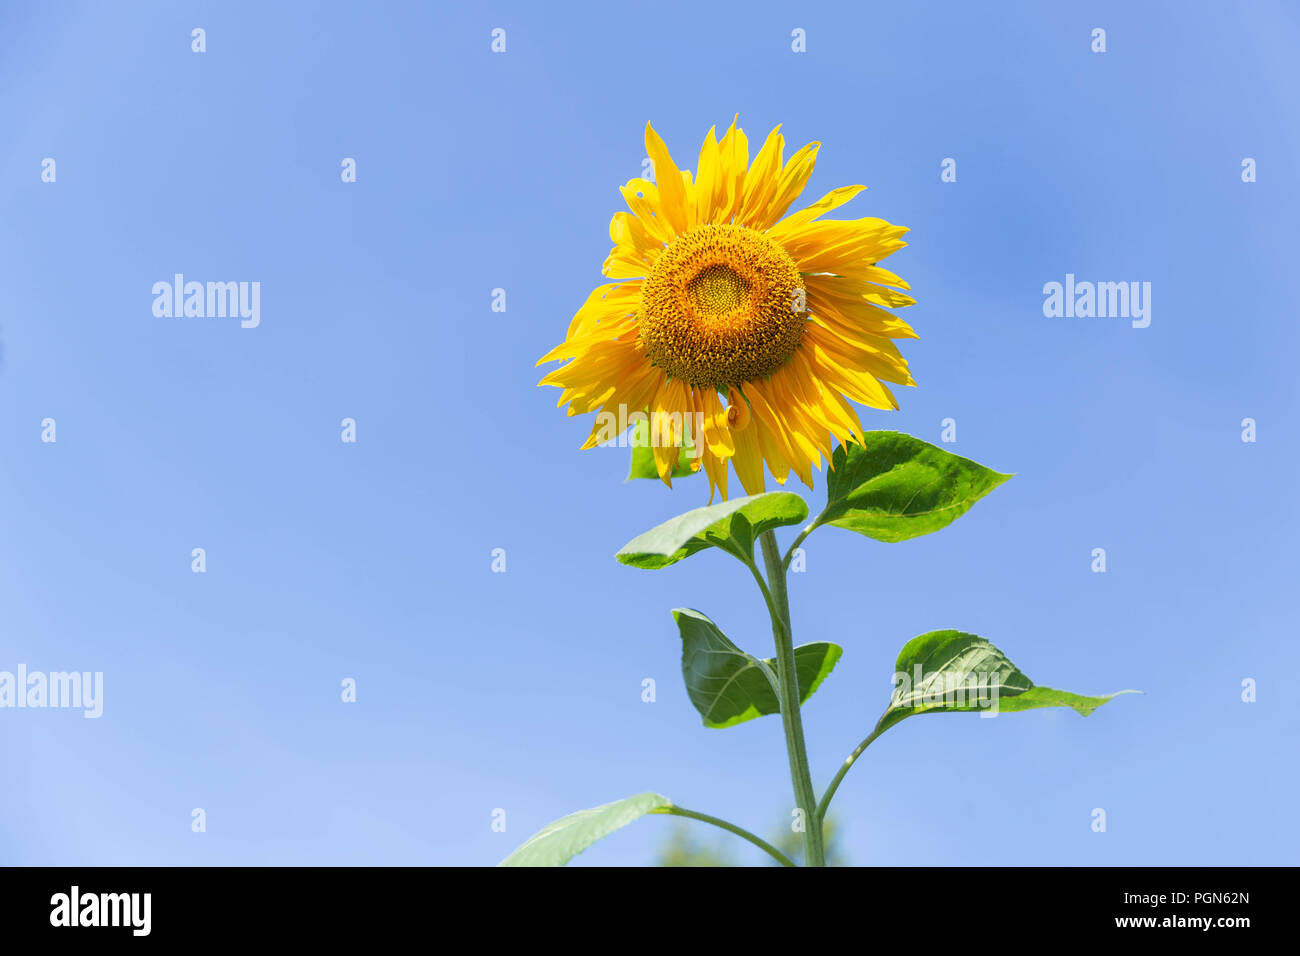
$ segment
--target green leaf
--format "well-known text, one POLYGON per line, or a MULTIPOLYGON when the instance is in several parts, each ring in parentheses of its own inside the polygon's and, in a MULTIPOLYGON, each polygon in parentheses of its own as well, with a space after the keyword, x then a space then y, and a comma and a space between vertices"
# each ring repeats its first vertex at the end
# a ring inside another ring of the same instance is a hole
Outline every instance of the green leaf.
MULTIPOLYGON (((765 715, 780 712, 779 699, 773 684, 776 667, 775 659, 759 660, 744 652, 726 637, 709 618, 694 609, 681 608, 672 611, 683 641, 682 670, 689 697, 709 728, 725 728, 765 715)), ((839 646, 824 641, 797 646, 794 651, 801 704, 808 700, 832 670, 842 654, 839 646)))
POLYGON ((898 542, 943 529, 969 510, 972 505, 1010 477, 900 432, 873 431, 865 433, 865 447, 853 443, 836 447, 827 479, 828 504, 815 523, 840 526, 883 542, 898 542))
POLYGON ((499 866, 561 866, 605 836, 633 822, 648 813, 673 806, 668 798, 653 792, 647 792, 621 800, 573 813, 549 824, 532 836, 501 862, 499 866))
POLYGON ((904 646, 896 660, 895 687, 889 705, 872 733, 872 739, 908 717, 922 713, 983 711, 991 714, 1065 705, 1086 717, 1115 696, 1138 691, 1123 691, 1103 696, 1085 696, 1036 685, 1008 659, 1004 653, 988 641, 975 635, 954 630, 940 630, 917 636, 904 646))
MULTIPOLYGON (((631 463, 627 480, 640 479, 658 479, 659 477, 650 440, 649 419, 638 418, 633 429, 631 463)), ((700 471, 700 457, 692 454, 694 445, 688 436, 684 436, 684 444, 679 450, 678 460, 671 473, 672 478, 688 477, 700 471)))
POLYGON ((644 533, 626 544, 615 556, 622 563, 646 569, 664 568, 708 547, 719 547, 748 563, 752 560, 754 542, 763 532, 777 527, 799 523, 807 517, 807 505, 799 495, 789 492, 769 492, 762 494, 738 498, 687 512, 644 533))

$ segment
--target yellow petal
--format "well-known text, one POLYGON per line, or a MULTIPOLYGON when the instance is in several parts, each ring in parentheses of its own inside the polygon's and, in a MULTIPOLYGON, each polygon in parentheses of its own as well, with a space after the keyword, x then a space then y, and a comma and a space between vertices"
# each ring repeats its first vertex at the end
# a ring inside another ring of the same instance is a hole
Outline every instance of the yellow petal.
POLYGON ((783 236, 799 227, 811 222, 823 214, 849 201, 867 187, 860 185, 836 188, 812 205, 783 219, 768 231, 768 235, 780 242, 783 236))
POLYGON ((698 164, 696 183, 696 224, 714 222, 713 217, 718 205, 717 193, 721 184, 721 169, 718 143, 716 137, 716 127, 710 129, 701 147, 698 164))
MULTIPOLYGON (((807 405, 807 415, 842 443, 847 438, 861 438, 861 424, 856 414, 838 392, 827 386, 817 377, 802 348, 797 350, 790 358, 790 367, 807 405)), ((827 454, 828 462, 832 456, 827 454)))
POLYGON ((898 404, 890 390, 868 372, 855 372, 843 368, 821 347, 807 336, 801 347, 807 348, 806 355, 817 377, 831 387, 857 402, 875 408, 897 410, 898 404))
POLYGON ((803 190, 814 169, 817 154, 820 144, 814 142, 805 146, 787 162, 778 179, 777 183, 765 208, 760 211, 753 224, 753 229, 766 230, 780 219, 803 190))
POLYGON ((810 300, 813 296, 834 299, 841 308, 856 305, 863 301, 873 305, 888 308, 900 308, 915 304, 916 300, 904 293, 873 282, 832 275, 809 275, 804 277, 810 300))
POLYGON ((763 470, 763 455, 759 442, 757 427, 747 427, 739 430, 733 429, 732 435, 735 446, 735 454, 732 459, 737 474, 747 494, 759 494, 765 490, 763 470))
POLYGON ((738 115, 724 136, 719 149, 721 189, 716 195, 714 218, 710 221, 728 223, 738 211, 743 198, 744 183, 748 166, 748 143, 745 133, 737 127, 738 115))
POLYGON ((815 342, 827 352, 839 366, 847 370, 868 372, 880 380, 902 385, 916 385, 909 371, 907 362, 892 343, 885 339, 862 336, 851 340, 841 337, 821 326, 814 324, 805 329, 805 339, 815 342))
POLYGON ((639 219, 628 212, 618 212, 612 217, 610 225, 610 239, 628 256, 642 262, 649 268, 663 251, 664 245, 661 241, 651 236, 639 219))
POLYGON ((659 213, 673 230, 674 234, 680 234, 688 230, 688 207, 686 191, 681 174, 662 139, 648 122, 645 132, 645 144, 647 155, 653 163, 655 179, 659 194, 659 213))
POLYGON ((746 429, 751 421, 751 411, 748 403, 741 392, 734 387, 729 387, 727 417, 727 425, 734 432, 746 429))
POLYGON ((660 198, 657 186, 644 179, 636 178, 619 188, 620 192, 629 208, 640 222, 649 235, 662 242, 671 242, 676 235, 665 217, 659 213, 660 198))
POLYGON ((708 479, 710 490, 709 504, 713 501, 715 487, 719 490, 724 501, 728 499, 728 458, 719 458, 706 450, 702 457, 702 463, 708 479))
POLYGON ((815 303, 808 301, 809 318, 844 338, 852 340, 865 335, 891 339, 900 338, 919 338, 908 323, 890 313, 879 310, 868 311, 868 307, 860 306, 854 309, 841 309, 823 299, 815 303))
POLYGON ((776 187, 778 175, 782 167, 784 138, 780 135, 779 124, 769 135, 746 174, 742 201, 735 220, 739 224, 752 226, 761 219, 761 215, 776 187))
MULTIPOLYGON (((609 283, 596 287, 589 295, 585 303, 574 316, 565 337, 570 338, 590 330, 600 322, 610 318, 627 316, 634 313, 640 298, 640 282, 636 283, 609 283)), ((543 359, 536 364, 541 364, 548 359, 543 359)))
POLYGON ((690 170, 681 170, 680 174, 685 195, 685 214, 686 230, 693 228, 697 219, 697 203, 696 190, 690 170))
POLYGON ((723 407, 716 391, 710 387, 696 389, 698 407, 703 415, 704 435, 694 437, 697 442, 702 439, 710 454, 718 458, 725 459, 734 455, 735 448, 731 433, 727 426, 727 410, 723 407))
POLYGON ((820 421, 820 404, 815 383, 809 383, 812 397, 807 393, 794 365, 789 362, 771 376, 771 387, 777 398, 781 412, 807 454, 810 462, 820 467, 820 456, 830 457, 832 449, 828 427, 820 421))
MULTIPOLYGON (((759 443, 767 436, 778 446, 782 463, 792 468, 805 484, 812 488, 812 482, 810 465, 817 452, 811 443, 788 425, 779 410, 776 399, 767 391, 771 385, 770 379, 767 383, 751 382, 745 384, 745 395, 750 398, 752 407, 765 427, 759 443)), ((765 446, 764 453, 768 458, 768 450, 765 446)), ((774 473, 779 482, 784 480, 774 473)))
POLYGON ((620 247, 615 247, 603 263, 601 269, 602 275, 614 279, 638 279, 646 277, 650 271, 643 262, 625 257, 620 247))
POLYGON ((650 438, 657 471, 662 480, 671 488, 671 472, 678 460, 680 444, 682 436, 681 425, 691 410, 688 394, 685 385, 679 380, 670 380, 650 401, 650 438))
POLYGON ((899 237, 908 231, 907 227, 896 226, 881 219, 868 218, 854 221, 823 221, 810 224, 783 237, 780 244, 797 262, 802 272, 809 273, 827 272, 864 278, 858 270, 863 266, 871 266, 906 245, 899 237))

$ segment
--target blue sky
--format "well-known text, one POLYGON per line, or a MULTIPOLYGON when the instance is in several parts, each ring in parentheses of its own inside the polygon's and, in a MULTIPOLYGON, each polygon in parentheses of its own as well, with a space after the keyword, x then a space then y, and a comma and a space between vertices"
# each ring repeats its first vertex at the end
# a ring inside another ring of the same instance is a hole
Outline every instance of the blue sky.
MULTIPOLYGON (((561 814, 649 789, 768 834, 788 819, 789 783, 778 719, 707 731, 684 695, 671 607, 699 607, 752 652, 770 653, 770 631, 746 570, 717 552, 653 573, 617 565, 612 554, 633 535, 707 498, 702 481, 624 483, 627 450, 577 451, 590 423, 563 416, 534 366, 599 279, 618 186, 640 173, 647 119, 689 167, 706 131, 738 114, 752 141, 780 122, 788 143, 823 142, 809 200, 843 183, 869 184, 844 215, 884 217, 914 230, 889 264, 912 284, 919 341, 903 343, 917 381, 895 413, 863 411, 864 423, 938 441, 942 419, 957 420, 955 451, 1017 476, 943 533, 892 546, 825 528, 807 542, 808 572, 791 578, 796 640, 835 640, 845 656, 804 712, 815 785, 822 786, 884 708, 896 650, 914 634, 950 626, 991 638, 1035 681, 1084 693, 1143 688, 1084 719, 1065 711, 909 720, 875 743, 835 800, 852 862, 879 864, 1296 864, 1296 552, 1295 253, 1299 15, 1284 2, 1225 7, 1218 4, 829 4, 533 5, 7 4, 0 13, 0 285, 0 669, 103 671, 105 712, 0 709, 0 861, 22 864, 490 864, 561 814), (180 271, 191 279, 261 282, 261 323, 153 316, 151 287, 180 271), (1042 286, 1065 277, 1152 283, 1152 322, 1044 317, 1042 286), (357 183, 340 182, 342 158, 356 158, 357 183), (206 29, 207 53, 190 52, 192 28, 206 29), (342 418, 356 419, 357 443, 340 442, 342 418), (339 701, 343 678, 357 680, 357 703, 339 701), (1242 183, 1242 158, 1257 160, 1258 182, 1242 183), (491 573, 492 549, 506 549, 507 573, 491 573), (194 547, 206 549, 207 573, 190 572, 194 547), (1107 549, 1106 574, 1089 569, 1095 547, 1107 549), (806 30, 807 53, 790 51, 792 29, 806 30), (490 311, 492 289, 507 289, 506 312, 490 311), (1093 28, 1107 30, 1106 53, 1090 51, 1093 28), (641 702, 643 678, 657 680, 657 702, 641 702), (940 182, 945 157, 957 160, 957 182, 940 182), (488 48, 495 27, 506 29, 506 53, 488 48), (491 832, 493 809, 507 810, 507 832, 491 832), (190 831, 194 807, 206 810, 207 832, 190 831), (1245 678, 1257 680, 1258 702, 1241 702, 1245 678), (41 442, 43 419, 56 419, 57 442, 41 442)), ((580 864, 647 863, 672 824, 652 817, 587 851, 580 864)))

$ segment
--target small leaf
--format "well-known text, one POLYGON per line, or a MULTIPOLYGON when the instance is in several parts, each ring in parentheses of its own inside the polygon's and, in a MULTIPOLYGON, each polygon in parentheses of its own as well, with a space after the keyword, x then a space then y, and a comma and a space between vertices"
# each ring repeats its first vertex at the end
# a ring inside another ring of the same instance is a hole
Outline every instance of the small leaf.
POLYGON ((895 688, 889 705, 872 734, 873 739, 907 717, 922 713, 983 711, 992 713, 1015 712, 1044 707, 1067 706, 1086 717, 1117 695, 1137 691, 1125 691, 1103 696, 1083 696, 1036 685, 995 646, 983 638, 954 630, 942 630, 921 635, 907 642, 896 661, 895 688))
MULTIPOLYGON (((776 674, 776 659, 759 660, 744 652, 726 637, 708 617, 692 609, 682 608, 672 611, 683 641, 682 670, 689 697, 708 728, 726 728, 765 715, 780 712, 779 699, 768 674, 776 674)), ((814 642, 794 648, 796 674, 802 703, 808 700, 832 670, 842 654, 840 646, 825 642, 814 642)))
POLYGON ((646 792, 625 799, 573 813, 549 824, 532 836, 501 862, 499 866, 561 866, 603 837, 633 822, 648 813, 673 805, 668 798, 653 792, 646 792))
POLYGON ((905 434, 887 431, 866 432, 864 447, 853 443, 836 447, 827 479, 828 504, 816 523, 836 525, 884 542, 898 542, 943 529, 969 510, 972 505, 1010 477, 905 434))
POLYGON ((646 569, 663 568, 710 546, 720 547, 744 561, 752 561, 753 545, 759 535, 772 528, 799 523, 807 517, 807 505, 799 495, 788 492, 769 492, 762 494, 738 498, 687 512, 644 533, 626 544, 615 556, 622 563, 646 569))
MULTIPOLYGON (((632 438, 632 453, 628 480, 639 479, 660 479, 650 440, 649 419, 638 418, 634 426, 632 438)), ((678 460, 670 473, 673 478, 688 477, 700 471, 700 456, 692 454, 694 447, 693 443, 688 436, 684 436, 684 444, 679 450, 678 460)))

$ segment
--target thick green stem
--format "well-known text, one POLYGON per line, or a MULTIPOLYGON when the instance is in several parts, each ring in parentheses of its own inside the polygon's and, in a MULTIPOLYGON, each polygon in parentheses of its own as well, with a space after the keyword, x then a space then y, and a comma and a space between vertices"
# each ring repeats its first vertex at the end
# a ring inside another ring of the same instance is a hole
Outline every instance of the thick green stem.
POLYGON ((770 595, 769 608, 771 613, 776 653, 779 698, 796 805, 802 813, 804 859, 807 866, 825 866, 822 820, 817 813, 817 801, 811 782, 801 718, 801 700, 795 663, 784 563, 773 532, 767 531, 760 538, 767 574, 767 590, 770 595))
POLYGON ((791 867, 796 866, 788 857, 773 846, 750 832, 725 820, 674 805, 651 811, 653 813, 669 814, 698 820, 721 828, 739 836, 763 850, 784 866, 791 867))

